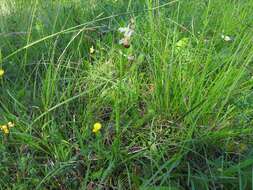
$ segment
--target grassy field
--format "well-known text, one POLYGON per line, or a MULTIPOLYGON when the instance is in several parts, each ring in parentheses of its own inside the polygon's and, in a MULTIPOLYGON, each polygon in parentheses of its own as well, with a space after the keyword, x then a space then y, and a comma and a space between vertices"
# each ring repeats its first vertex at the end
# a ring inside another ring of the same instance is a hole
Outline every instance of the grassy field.
POLYGON ((0 9, 0 189, 7 190, 47 190, 94 189, 188 190, 253 190, 253 34, 253 0, 83 0, 1 0, 0 9))

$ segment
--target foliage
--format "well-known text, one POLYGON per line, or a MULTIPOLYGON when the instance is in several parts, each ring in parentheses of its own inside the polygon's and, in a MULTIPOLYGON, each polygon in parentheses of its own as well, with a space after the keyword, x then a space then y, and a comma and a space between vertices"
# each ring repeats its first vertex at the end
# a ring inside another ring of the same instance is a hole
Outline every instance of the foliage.
POLYGON ((98 0, 62 0, 58 1, 40 0, 2 0, 0 7, 0 70, 0 123, 8 133, 0 132, 0 189, 164 189, 178 190, 183 189, 250 189, 252 185, 252 136, 253 100, 252 91, 253 83, 252 72, 253 48, 252 44, 253 4, 251 0, 234 1, 230 0, 195 0, 183 1, 141 0, 137 1, 113 0, 102 1, 98 0), (126 27, 131 23, 135 23, 128 40, 129 48, 118 43, 123 36, 117 29, 126 27), (96 131, 92 132, 94 124, 100 124, 96 131), (15 126, 8 128, 8 122, 13 122, 15 126))

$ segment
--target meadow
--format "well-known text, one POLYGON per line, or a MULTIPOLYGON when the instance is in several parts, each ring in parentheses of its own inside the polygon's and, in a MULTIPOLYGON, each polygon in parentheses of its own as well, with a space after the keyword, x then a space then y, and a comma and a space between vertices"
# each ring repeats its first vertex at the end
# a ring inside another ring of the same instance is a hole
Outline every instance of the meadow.
POLYGON ((253 0, 82 0, 0 0, 0 189, 7 190, 63 190, 82 189, 93 190, 97 189, 108 190, 119 189, 150 190, 253 190, 253 44, 253 0))

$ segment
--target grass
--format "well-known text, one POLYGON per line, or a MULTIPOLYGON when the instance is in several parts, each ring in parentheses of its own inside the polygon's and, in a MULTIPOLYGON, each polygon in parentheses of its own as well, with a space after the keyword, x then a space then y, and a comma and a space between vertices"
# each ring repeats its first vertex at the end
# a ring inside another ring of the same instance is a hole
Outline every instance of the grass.
POLYGON ((253 58, 252 33, 253 2, 249 0, 195 0, 185 1, 141 0, 137 1, 111 0, 104 1, 94 0, 83 1, 71 0, 52 1, 2 0, 0 7, 0 47, 1 51, 0 66, 6 72, 0 79, 0 126, 11 121, 15 123, 9 134, 0 133, 0 189, 150 189, 169 189, 173 190, 190 189, 194 190, 209 189, 253 189, 253 162, 252 135, 253 101, 252 90, 253 86, 252 69, 253 58), (118 43, 122 37, 117 28, 127 26, 132 18, 135 23, 135 32, 131 39, 130 48, 125 48, 118 43), (95 134, 91 131, 96 121, 102 124, 102 130, 95 134), (95 52, 89 53, 93 45, 95 52), (222 34, 230 39, 222 39, 222 34))

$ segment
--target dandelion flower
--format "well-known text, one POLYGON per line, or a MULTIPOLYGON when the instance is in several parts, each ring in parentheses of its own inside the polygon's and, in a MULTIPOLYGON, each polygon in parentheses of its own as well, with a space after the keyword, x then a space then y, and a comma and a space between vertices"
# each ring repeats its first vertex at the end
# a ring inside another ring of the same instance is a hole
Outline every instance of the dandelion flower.
POLYGON ((0 127, 4 134, 9 134, 9 129, 7 125, 4 125, 0 127))
POLYGON ((94 124, 92 132, 94 133, 98 133, 101 129, 102 128, 102 124, 98 122, 94 124))
POLYGON ((0 69, 0 76, 1 78, 4 74, 6 72, 2 69, 0 69))
POLYGON ((96 53, 95 52, 95 50, 93 46, 90 48, 90 54, 96 53))

